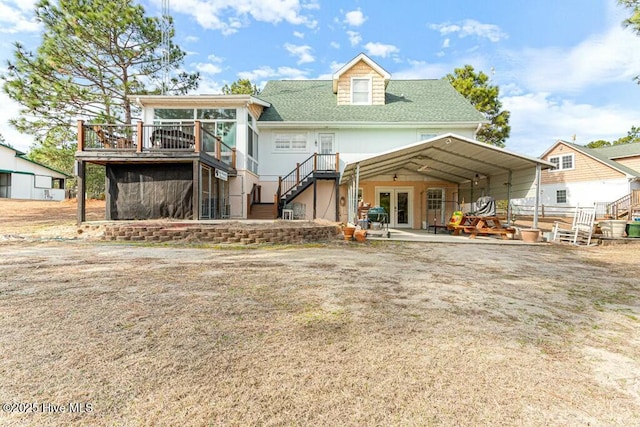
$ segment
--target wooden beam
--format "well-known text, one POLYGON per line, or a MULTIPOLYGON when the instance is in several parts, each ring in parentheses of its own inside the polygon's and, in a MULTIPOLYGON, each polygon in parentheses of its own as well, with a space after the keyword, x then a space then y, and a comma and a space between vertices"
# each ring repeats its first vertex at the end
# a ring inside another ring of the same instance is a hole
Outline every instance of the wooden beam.
POLYGON ((194 137, 195 141, 194 150, 197 154, 201 151, 202 141, 201 126, 201 122, 196 120, 194 124, 194 137))
POLYGON ((340 171, 339 162, 339 153, 336 153, 336 161, 335 168, 336 172, 339 172, 340 171))
POLYGON ((144 137, 144 133, 143 135, 144 129, 142 120, 137 122, 136 146, 136 150, 137 154, 142 152, 144 137))
POLYGON ((78 120, 77 125, 78 129, 77 130, 77 151, 80 152, 84 151, 84 141, 85 137, 84 126, 84 121, 82 120, 78 120))
POLYGON ((237 157, 236 149, 234 146, 232 149, 232 155, 231 164, 230 166, 234 169, 236 169, 236 165, 237 157))

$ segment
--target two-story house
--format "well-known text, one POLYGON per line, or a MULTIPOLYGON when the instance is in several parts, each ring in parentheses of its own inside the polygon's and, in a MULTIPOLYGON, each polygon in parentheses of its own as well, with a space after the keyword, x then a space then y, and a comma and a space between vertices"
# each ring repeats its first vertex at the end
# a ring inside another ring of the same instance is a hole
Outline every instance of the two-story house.
POLYGON ((548 161, 555 166, 543 172, 541 180, 542 195, 540 200, 547 212, 563 214, 572 211, 575 206, 584 206, 599 204, 599 216, 612 212, 606 212, 622 207, 627 215, 629 206, 640 203, 640 143, 634 143, 610 146, 593 149, 565 141, 559 139, 541 155, 541 159, 548 161))
POLYGON ((157 218, 162 217, 199 219, 234 218, 277 217, 290 208, 299 219, 323 218, 334 221, 354 221, 359 202, 382 206, 389 212, 391 227, 419 228, 427 222, 444 222, 453 210, 486 194, 502 200, 534 194, 541 170, 553 166, 547 162, 477 142, 474 135, 486 119, 444 79, 418 80, 393 80, 389 73, 365 55, 361 53, 333 74, 331 80, 299 80, 269 81, 259 95, 140 96, 132 98, 142 109, 142 120, 133 126, 97 125, 80 123, 77 159, 81 178, 84 162, 105 164, 107 172, 107 219, 157 218))

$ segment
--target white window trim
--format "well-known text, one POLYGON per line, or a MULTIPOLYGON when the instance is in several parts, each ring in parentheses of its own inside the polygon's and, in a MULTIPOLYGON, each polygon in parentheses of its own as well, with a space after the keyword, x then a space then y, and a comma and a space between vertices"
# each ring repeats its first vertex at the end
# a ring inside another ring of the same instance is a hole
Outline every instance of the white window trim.
POLYGON ((305 153, 309 152, 309 139, 307 133, 295 132, 283 132, 274 134, 273 145, 273 152, 278 153, 305 153), (292 148, 293 137, 299 135, 303 135, 305 138, 305 148, 292 148), (281 148, 277 147, 277 140, 282 136, 289 136, 289 148, 281 148))
POLYGON ((567 194, 567 190, 565 189, 557 189, 555 195, 555 199, 556 204, 567 204, 568 202, 567 194), (558 201, 558 194, 560 191, 564 191, 564 197, 565 201, 563 202, 558 201))
POLYGON ((575 157, 574 153, 569 153, 567 154, 560 154, 552 156, 550 156, 548 160, 551 162, 551 159, 558 158, 559 162, 557 168, 551 169, 550 168, 550 172, 557 172, 570 170, 574 170, 575 168, 575 157), (566 156, 570 156, 572 159, 572 167, 570 168, 563 168, 562 158, 566 156))
POLYGON ((417 140, 420 141, 431 139, 437 136, 438 134, 437 132, 426 130, 419 130, 417 133, 417 140), (423 136, 428 136, 424 139, 423 136))
POLYGON ((372 91, 372 77, 368 76, 361 77, 357 77, 353 76, 355 77, 351 77, 351 92, 350 96, 352 105, 372 105, 373 100, 372 91), (368 83, 368 102, 355 102, 354 99, 354 90, 353 92, 354 84, 354 80, 366 80, 368 83))

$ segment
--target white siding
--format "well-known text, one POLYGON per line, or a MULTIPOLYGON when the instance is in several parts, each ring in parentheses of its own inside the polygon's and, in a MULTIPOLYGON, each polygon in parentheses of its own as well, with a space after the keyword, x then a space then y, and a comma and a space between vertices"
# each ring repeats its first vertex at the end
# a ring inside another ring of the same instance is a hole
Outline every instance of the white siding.
MULTIPOLYGON (((385 128, 353 129, 339 129, 331 127, 313 130, 289 128, 277 129, 262 129, 260 133, 260 147, 259 174, 262 181, 277 181, 278 176, 284 176, 294 169, 297 162, 301 163, 319 149, 315 144, 320 133, 331 133, 335 135, 335 152, 339 152, 341 168, 347 163, 369 156, 417 142, 420 132, 424 133, 424 127, 417 127, 394 129, 385 128), (274 138, 277 133, 285 132, 304 132, 307 136, 307 150, 303 152, 279 152, 275 150, 274 138)), ((474 129, 443 129, 433 129, 434 134, 452 132, 470 138, 474 138, 474 129)))

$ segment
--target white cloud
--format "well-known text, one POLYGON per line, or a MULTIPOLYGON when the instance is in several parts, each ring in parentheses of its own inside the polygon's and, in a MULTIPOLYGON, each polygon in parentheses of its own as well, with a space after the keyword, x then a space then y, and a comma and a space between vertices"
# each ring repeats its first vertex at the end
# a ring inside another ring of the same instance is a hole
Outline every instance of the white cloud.
POLYGON ((446 23, 438 24, 430 24, 429 28, 439 31, 442 36, 446 36, 450 34, 457 34, 461 38, 472 36, 480 38, 485 38, 493 42, 497 42, 509 36, 501 30, 499 26, 491 24, 484 24, 472 19, 467 19, 455 24, 446 23))
POLYGON ((572 135, 576 134, 576 143, 583 145, 598 139, 613 140, 625 135, 632 125, 637 124, 637 116, 634 112, 616 105, 606 105, 596 106, 565 99, 557 99, 549 93, 541 92, 502 97, 503 107, 511 112, 510 124, 512 128, 511 136, 507 142, 507 148, 513 151, 538 157, 558 139, 571 140, 572 135))
POLYGON ((212 75, 220 73, 223 69, 219 66, 211 63, 195 63, 191 65, 193 68, 201 73, 208 74, 212 75))
POLYGON ((394 53, 400 52, 396 46, 387 44, 369 42, 364 46, 369 56, 375 56, 386 57, 394 53))
POLYGON ((296 80, 308 78, 308 72, 306 71, 290 67, 278 67, 277 69, 267 66, 263 66, 251 71, 238 72, 238 78, 251 80, 253 83, 262 81, 263 84, 265 80, 281 79, 296 80))
POLYGON ((220 63, 224 62, 224 58, 219 57, 214 54, 211 54, 207 56, 207 59, 212 62, 219 63, 220 63))
POLYGON ((330 43, 330 47, 334 48, 335 49, 339 49, 341 47, 339 43, 334 41, 333 41, 331 42, 330 43))
POLYGON ((614 82, 629 81, 640 72, 640 37, 623 28, 618 23, 604 33, 592 36, 576 46, 565 49, 560 48, 526 49, 507 53, 515 67, 513 75, 520 75, 523 83, 530 91, 556 91, 566 93, 576 93, 589 87, 604 85, 614 82))
POLYGON ((362 37, 361 36, 358 32, 352 31, 347 31, 346 34, 348 35, 350 43, 352 47, 357 45, 362 41, 362 37))
POLYGON ((19 104, 12 100, 4 93, 0 91, 0 116, 3 120, 0 120, 0 134, 5 138, 5 144, 8 144, 12 146, 16 149, 27 153, 33 142, 33 137, 20 133, 8 123, 9 119, 13 119, 18 118, 18 112, 21 107, 19 104))
POLYGON ((344 22, 350 26, 357 27, 362 25, 366 20, 367 19, 361 11, 361 10, 357 9, 357 10, 346 12, 344 22))
POLYGON ((294 31, 293 34, 296 37, 302 39, 304 38, 304 33, 298 31, 294 31))
POLYGON ((41 31, 41 24, 35 21, 33 11, 36 0, 21 0, 13 1, 12 0, 0 2, 0 33, 4 33, 11 34, 29 32, 36 32, 41 31))
POLYGON ((307 45, 294 45, 287 42, 284 46, 287 51, 292 55, 298 57, 297 65, 305 63, 311 63, 315 61, 314 57, 311 53, 312 48, 307 45))
POLYGON ((443 40, 442 47, 442 48, 446 48, 450 47, 450 38, 446 38, 443 40))
POLYGON ((172 12, 183 13, 193 17, 203 28, 218 30, 227 35, 235 33, 241 28, 249 25, 249 18, 261 22, 276 24, 284 21, 294 25, 304 25, 310 28, 315 28, 318 22, 310 16, 303 14, 303 10, 309 10, 316 9, 313 2, 301 5, 299 0, 182 0, 171 4, 172 12))
POLYGON ((195 43, 199 41, 199 37, 195 36, 186 36, 184 39, 185 42, 188 43, 195 43))

